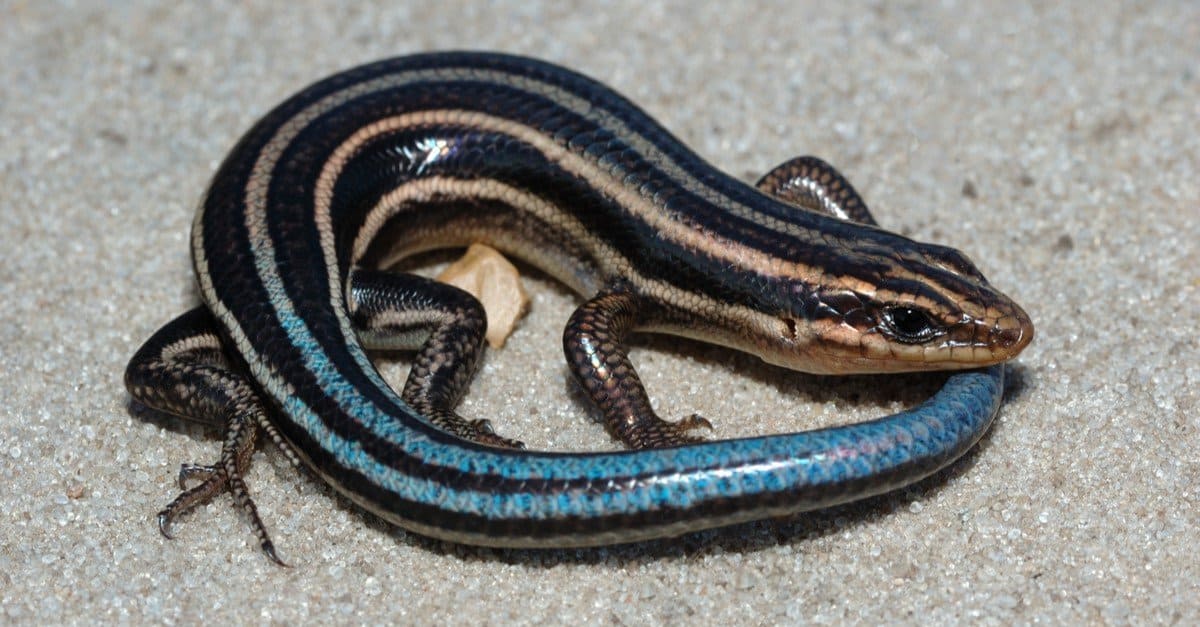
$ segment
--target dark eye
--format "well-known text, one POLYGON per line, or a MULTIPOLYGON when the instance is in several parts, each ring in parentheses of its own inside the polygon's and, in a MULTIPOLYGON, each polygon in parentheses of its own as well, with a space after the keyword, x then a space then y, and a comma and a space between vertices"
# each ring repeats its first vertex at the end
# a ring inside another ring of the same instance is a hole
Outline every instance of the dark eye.
POLYGON ((921 343, 943 334, 943 329, 937 324, 922 310, 904 306, 894 306, 883 309, 882 321, 885 328, 893 337, 899 341, 907 343, 921 343))

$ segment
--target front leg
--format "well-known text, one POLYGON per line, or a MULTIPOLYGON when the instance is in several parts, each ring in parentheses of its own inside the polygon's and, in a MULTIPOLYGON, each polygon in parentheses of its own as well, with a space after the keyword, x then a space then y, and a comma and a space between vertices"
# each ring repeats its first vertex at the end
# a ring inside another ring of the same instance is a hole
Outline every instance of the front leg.
POLYGON ((789 160, 772 169, 757 182, 756 186, 760 191, 784 201, 815 212, 828 214, 843 220, 872 225, 878 224, 860 195, 840 172, 826 162, 814 156, 801 156, 789 160))
POLYGON ((572 372, 592 401, 601 410, 607 430, 627 446, 634 449, 655 448, 697 442, 703 439, 689 432, 701 427, 712 429, 707 420, 695 414, 674 423, 663 420, 654 413, 642 383, 628 358, 624 344, 628 335, 648 314, 648 307, 642 298, 628 291, 615 289, 602 292, 579 307, 570 318, 564 333, 564 351, 572 372))
POLYGON ((496 435, 487 419, 467 420, 453 411, 466 391, 477 369, 487 326, 486 315, 481 304, 474 296, 456 287, 415 275, 356 269, 349 280, 352 292, 351 318, 360 339, 368 349, 418 350, 402 393, 403 400, 434 425, 457 436, 496 447, 524 448, 521 442, 496 435))

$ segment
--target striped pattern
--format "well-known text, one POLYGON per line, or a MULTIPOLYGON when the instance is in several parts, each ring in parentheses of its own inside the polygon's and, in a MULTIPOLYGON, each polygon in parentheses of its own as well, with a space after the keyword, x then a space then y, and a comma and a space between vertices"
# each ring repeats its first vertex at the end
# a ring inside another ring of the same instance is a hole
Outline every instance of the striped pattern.
POLYGON ((568 455, 493 449, 462 441, 431 427, 391 390, 372 366, 356 337, 347 312, 348 278, 355 267, 384 264, 425 249, 483 241, 540 266, 586 296, 617 281, 658 304, 662 313, 645 327, 695 337, 752 352, 772 362, 816 373, 952 368, 999 363, 1022 349, 1032 329, 1020 308, 990 286, 961 254, 782 203, 713 169, 628 102, 600 85, 566 70, 526 59, 487 54, 435 54, 395 59, 357 68, 319 82, 277 107, 247 133, 218 170, 192 229, 193 258, 203 298, 272 405, 278 431, 321 476, 364 507, 419 533, 462 542, 504 546, 567 546, 629 541, 824 506, 881 492, 926 476, 967 450, 987 427, 1000 399, 1001 368, 955 376, 929 404, 868 423, 821 431, 618 454, 568 455), (916 346, 890 340, 880 329, 878 310, 898 303, 919 308, 947 327, 938 344, 916 346))

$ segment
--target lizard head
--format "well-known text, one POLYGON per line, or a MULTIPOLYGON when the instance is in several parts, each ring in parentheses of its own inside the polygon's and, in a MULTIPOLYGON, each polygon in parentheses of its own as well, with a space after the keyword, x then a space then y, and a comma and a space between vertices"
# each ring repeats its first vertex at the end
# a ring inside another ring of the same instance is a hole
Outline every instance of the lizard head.
POLYGON ((898 235, 871 228, 862 229, 868 236, 860 239, 837 259, 823 263, 818 277, 811 273, 778 283, 785 292, 773 322, 772 339, 755 351, 768 362, 808 372, 839 374, 960 369, 993 365, 1013 358, 1032 341, 1034 330, 1029 315, 1010 298, 993 287, 966 256, 952 248, 918 243, 898 235))

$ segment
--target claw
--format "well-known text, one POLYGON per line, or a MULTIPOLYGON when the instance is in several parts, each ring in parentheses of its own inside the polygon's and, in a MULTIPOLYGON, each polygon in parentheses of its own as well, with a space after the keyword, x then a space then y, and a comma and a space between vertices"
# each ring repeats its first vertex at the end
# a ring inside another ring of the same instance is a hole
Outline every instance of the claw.
POLYGON ((159 529, 163 536, 168 539, 174 539, 170 532, 170 525, 172 521, 172 517, 167 510, 160 511, 157 516, 159 529))
POLYGON ((290 568, 290 565, 285 562, 277 555, 273 542, 268 539, 260 542, 261 549, 271 561, 280 566, 290 568))

